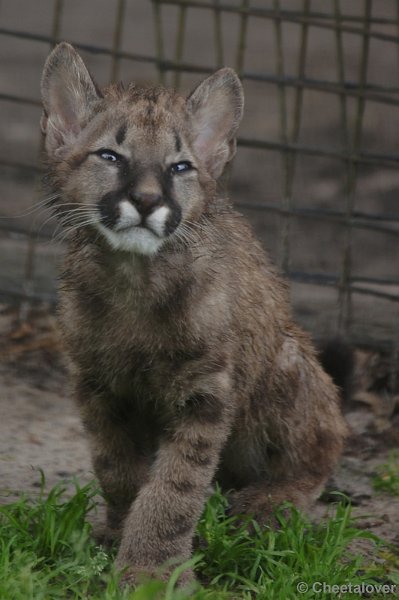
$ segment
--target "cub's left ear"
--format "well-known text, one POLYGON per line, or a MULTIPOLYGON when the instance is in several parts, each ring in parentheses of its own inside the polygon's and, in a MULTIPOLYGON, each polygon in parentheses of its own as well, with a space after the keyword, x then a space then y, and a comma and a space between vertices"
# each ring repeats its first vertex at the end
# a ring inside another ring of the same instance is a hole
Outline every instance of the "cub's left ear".
POLYGON ((187 99, 187 108, 192 117, 192 124, 194 133, 193 148, 195 153, 204 164, 212 177, 216 179, 221 175, 226 163, 232 159, 235 153, 236 145, 235 135, 243 115, 244 97, 241 83, 235 72, 229 68, 223 68, 202 82, 187 99))

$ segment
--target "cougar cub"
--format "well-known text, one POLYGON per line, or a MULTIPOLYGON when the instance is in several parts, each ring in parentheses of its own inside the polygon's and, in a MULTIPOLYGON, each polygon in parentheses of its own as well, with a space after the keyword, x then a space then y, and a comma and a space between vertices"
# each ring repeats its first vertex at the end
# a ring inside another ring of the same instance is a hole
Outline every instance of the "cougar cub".
POLYGON ((339 457, 346 432, 333 383, 320 367, 307 335, 292 322, 285 285, 277 275, 245 221, 217 191, 216 181, 235 152, 235 135, 243 113, 243 91, 239 80, 232 70, 224 67, 201 83, 187 99, 167 89, 113 85, 100 92, 75 49, 63 42, 52 52, 45 65, 42 83, 44 112, 41 124, 45 135, 54 208, 70 242, 60 289, 60 316, 65 343, 71 359, 76 395, 92 450, 94 468, 108 504, 108 529, 122 536, 116 565, 126 568, 126 582, 136 582, 139 572, 154 573, 163 562, 190 557, 194 529, 203 509, 209 486, 216 480, 229 495, 234 513, 250 512, 263 522, 275 506, 288 499, 303 508, 316 499, 339 457))

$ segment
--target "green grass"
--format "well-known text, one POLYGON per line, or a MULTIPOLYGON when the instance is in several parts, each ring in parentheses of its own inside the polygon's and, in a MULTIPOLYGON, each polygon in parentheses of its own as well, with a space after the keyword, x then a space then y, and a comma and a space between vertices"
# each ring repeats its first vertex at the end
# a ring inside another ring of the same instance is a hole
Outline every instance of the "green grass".
POLYGON ((167 583, 152 581, 143 584, 134 590, 121 592, 118 588, 118 575, 112 568, 113 556, 106 553, 91 537, 91 528, 86 519, 87 513, 95 507, 96 490, 93 484, 82 487, 77 485, 73 496, 66 496, 64 487, 56 486, 47 496, 42 492, 36 500, 23 497, 17 501, 0 507, 0 600, 55 600, 61 598, 100 600, 182 600, 189 597, 198 600, 230 600, 238 598, 263 600, 309 598, 323 599, 333 597, 327 593, 306 593, 301 596, 297 590, 298 583, 327 582, 331 585, 355 584, 394 581, 395 577, 385 570, 380 560, 379 566, 359 555, 352 555, 347 547, 354 539, 367 538, 373 546, 376 556, 384 551, 381 541, 368 533, 357 529, 349 507, 342 502, 336 505, 334 514, 324 523, 313 525, 292 508, 289 519, 285 516, 288 511, 276 513, 281 526, 278 530, 262 529, 254 522, 252 535, 248 533, 247 523, 238 524, 234 519, 225 516, 226 499, 217 491, 208 502, 197 530, 197 549, 193 560, 199 579, 204 583, 189 594, 176 589, 175 582, 181 569, 188 568, 188 564, 178 568, 167 583))
POLYGON ((378 466, 377 472, 372 481, 374 489, 378 491, 386 492, 399 497, 399 457, 397 452, 391 452, 388 461, 379 467, 378 466))

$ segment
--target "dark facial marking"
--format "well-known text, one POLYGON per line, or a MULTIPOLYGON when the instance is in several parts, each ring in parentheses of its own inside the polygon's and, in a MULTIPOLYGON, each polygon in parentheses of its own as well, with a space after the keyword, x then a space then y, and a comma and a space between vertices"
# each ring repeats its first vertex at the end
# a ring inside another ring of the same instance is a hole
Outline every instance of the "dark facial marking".
POLYGON ((124 195, 123 191, 113 191, 105 194, 101 199, 98 204, 100 212, 101 218, 101 223, 105 226, 111 228, 116 224, 120 215, 119 210, 119 203, 122 199, 124 195))
POLYGON ((98 204, 101 217, 101 222, 105 227, 113 228, 116 224, 120 216, 119 202, 125 198, 128 198, 128 193, 130 188, 140 178, 141 170, 137 163, 131 163, 126 159, 118 168, 118 172, 119 186, 117 190, 106 193, 100 200, 98 204))
POLYGON ((179 224, 181 220, 181 207, 174 202, 174 206, 173 206, 168 218, 165 223, 164 228, 164 232, 166 236, 170 235, 176 229, 179 224))
POLYGON ((121 125, 118 130, 115 137, 117 144, 122 144, 125 139, 127 131, 127 126, 125 123, 121 125))
MULTIPOLYGON (((105 194, 99 202, 99 208, 101 216, 101 221, 104 226, 111 228, 115 227, 120 215, 118 203, 124 198, 128 198, 134 194, 135 186, 139 184, 140 180, 144 173, 143 167, 137 162, 131 163, 125 159, 118 169, 119 189, 105 194)), ((181 220, 182 211, 180 206, 173 197, 173 187, 171 175, 167 172, 163 172, 161 167, 158 167, 156 175, 158 178, 162 193, 162 204, 170 208, 170 212, 167 220, 164 226, 164 236, 171 235, 179 224, 181 220)))
POLYGON ((172 177, 169 172, 160 172, 160 182, 164 200, 166 206, 170 207, 170 213, 168 218, 165 223, 164 230, 165 235, 170 235, 176 228, 179 224, 181 220, 182 215, 182 211, 180 206, 173 197, 173 190, 172 177))
POLYGON ((178 154, 180 152, 182 148, 182 144, 181 139, 177 131, 174 131, 175 145, 175 149, 178 154))

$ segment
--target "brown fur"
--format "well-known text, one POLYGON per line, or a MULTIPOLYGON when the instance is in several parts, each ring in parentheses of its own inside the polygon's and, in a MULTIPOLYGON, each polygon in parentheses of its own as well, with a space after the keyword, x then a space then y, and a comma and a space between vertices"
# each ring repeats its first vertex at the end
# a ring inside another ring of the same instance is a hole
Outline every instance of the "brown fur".
POLYGON ((319 364, 308 336, 293 323, 286 289, 244 220, 217 192, 215 180, 234 153, 234 136, 242 113, 242 93, 238 80, 230 70, 223 70, 204 82, 187 101, 168 90, 110 87, 100 97, 79 56, 64 43, 51 54, 45 69, 42 86, 45 114, 41 125, 46 133, 55 208, 72 228, 60 293, 61 326, 72 363, 76 394, 92 449, 94 467, 108 502, 108 526, 123 533, 116 565, 128 568, 126 580, 133 582, 140 571, 153 572, 163 561, 190 557, 193 533, 211 483, 218 479, 225 491, 234 489, 231 499, 234 512, 253 512, 262 522, 277 504, 288 499, 305 508, 316 499, 340 455, 346 428, 338 407, 336 389, 319 364), (119 173, 89 153, 100 145, 133 157, 121 175, 140 186, 140 193, 159 195, 159 165, 189 159, 196 169, 172 181, 172 195, 182 210, 181 222, 156 253, 145 255, 112 248, 94 226, 72 218, 72 208, 91 204, 117 187, 119 173), (213 136, 200 138, 208 123, 213 136))

